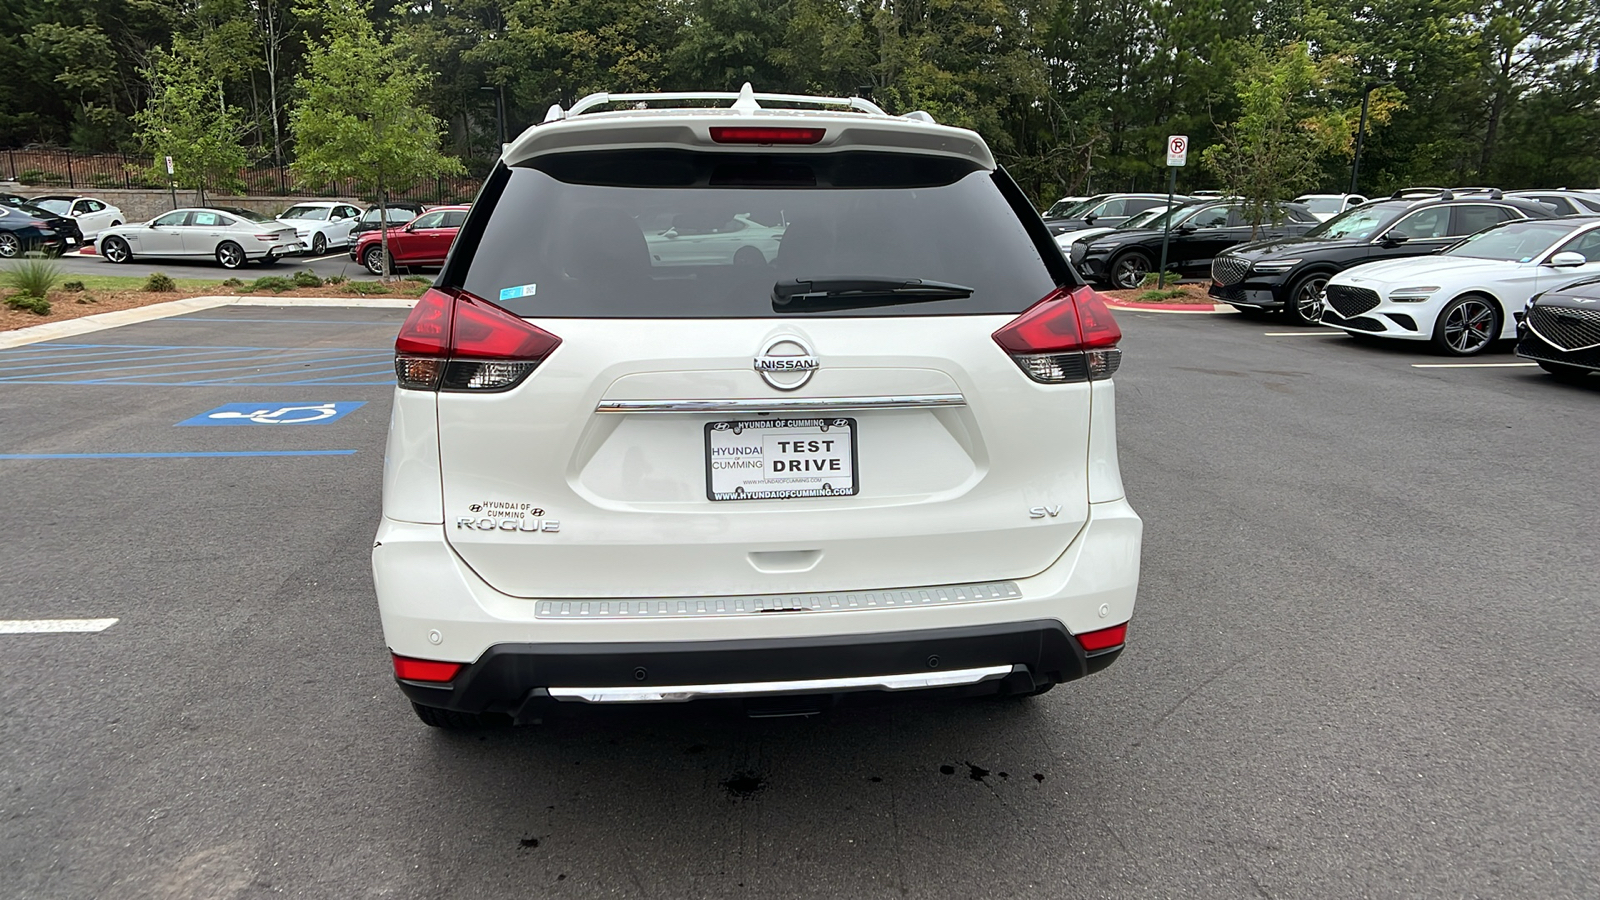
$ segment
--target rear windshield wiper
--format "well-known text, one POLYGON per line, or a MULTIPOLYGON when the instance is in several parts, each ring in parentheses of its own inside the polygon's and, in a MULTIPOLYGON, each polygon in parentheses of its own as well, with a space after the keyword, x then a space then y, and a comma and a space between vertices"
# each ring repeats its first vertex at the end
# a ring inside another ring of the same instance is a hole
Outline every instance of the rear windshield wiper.
POLYGON ((823 311, 889 306, 906 303, 968 298, 973 294, 973 289, 962 285, 918 279, 870 277, 827 277, 785 280, 774 284, 771 304, 775 310, 796 312, 823 311))

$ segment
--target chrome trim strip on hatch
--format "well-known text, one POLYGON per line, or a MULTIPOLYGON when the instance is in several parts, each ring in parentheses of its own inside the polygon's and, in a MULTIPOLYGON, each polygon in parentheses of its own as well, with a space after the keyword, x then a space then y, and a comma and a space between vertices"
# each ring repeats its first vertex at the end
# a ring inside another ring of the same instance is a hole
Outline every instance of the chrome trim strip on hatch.
POLYGON ((916 588, 784 594, 695 597, 588 600, 584 599, 538 600, 533 611, 536 619, 651 619, 744 616, 782 613, 837 612, 841 613, 990 601, 1021 599, 1022 593, 1015 582, 1005 581, 916 588))
POLYGON ((963 394, 927 394, 876 396, 814 398, 783 398, 704 400, 681 399, 637 400, 603 400, 596 406, 596 413, 688 413, 825 412, 859 410, 937 408, 966 406, 963 394))
POLYGON ((598 703, 643 702, 681 702, 703 697, 814 693, 828 693, 852 690, 875 689, 892 691, 968 685, 1005 677, 1014 670, 1012 664, 977 668, 889 675, 781 681, 647 687, 639 686, 617 687, 551 687, 547 689, 550 696, 558 700, 598 703))

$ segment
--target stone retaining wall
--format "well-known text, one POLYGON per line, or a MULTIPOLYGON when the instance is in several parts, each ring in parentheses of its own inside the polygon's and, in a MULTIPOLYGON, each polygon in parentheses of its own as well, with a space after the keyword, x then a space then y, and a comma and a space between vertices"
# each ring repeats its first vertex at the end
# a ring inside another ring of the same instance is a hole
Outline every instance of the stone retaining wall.
MULTIPOLYGON (((142 189, 56 188, 28 187, 7 183, 0 190, 28 197, 52 195, 73 195, 97 199, 122 209, 129 222, 143 222, 174 208, 171 192, 142 189)), ((208 199, 212 204, 242 208, 273 217, 296 203, 312 201, 347 201, 361 210, 369 204, 360 200, 342 197, 290 196, 236 196, 209 194, 208 199)), ((177 207, 198 205, 198 192, 179 189, 176 193, 177 207)))

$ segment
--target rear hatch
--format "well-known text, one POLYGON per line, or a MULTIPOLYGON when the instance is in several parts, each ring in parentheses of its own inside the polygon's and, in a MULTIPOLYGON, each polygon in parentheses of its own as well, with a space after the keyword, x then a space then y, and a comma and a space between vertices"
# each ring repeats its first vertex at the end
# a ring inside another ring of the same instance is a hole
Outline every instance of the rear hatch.
POLYGON ((1036 575, 1059 557, 1086 520, 1090 387, 1082 378, 1041 385, 991 336, 1072 278, 1007 176, 958 160, 877 153, 629 151, 543 157, 493 173, 430 302, 458 301, 455 326, 456 356, 496 356, 506 343, 496 322, 520 325, 531 373, 496 369, 474 380, 447 374, 437 405, 447 538, 464 561, 496 589, 522 597, 621 598, 860 590, 994 581, 1036 575))

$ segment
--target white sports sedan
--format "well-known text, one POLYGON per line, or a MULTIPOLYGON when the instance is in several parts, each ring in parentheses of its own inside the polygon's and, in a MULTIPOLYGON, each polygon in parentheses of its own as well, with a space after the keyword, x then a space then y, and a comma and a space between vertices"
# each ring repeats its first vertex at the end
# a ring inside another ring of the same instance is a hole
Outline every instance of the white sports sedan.
POLYGON ((1514 220, 1484 230, 1437 255, 1390 260, 1353 267, 1330 278, 1325 291, 1322 323, 1359 335, 1431 342, 1446 354, 1464 356, 1482 352, 1495 341, 1515 337, 1514 311, 1522 309, 1534 294, 1564 287, 1584 278, 1600 275, 1600 215, 1552 219, 1514 220))
POLYGON ((294 228, 299 242, 314 256, 322 255, 332 246, 347 247, 350 243, 352 230, 360 219, 361 211, 353 205, 340 201, 308 201, 292 206, 277 217, 277 221, 294 228))
POLYGON ((127 218, 119 208, 96 198, 67 195, 47 195, 33 198, 32 204, 60 216, 72 218, 76 220, 85 242, 92 242, 105 229, 123 224, 127 218))
POLYGON ((135 257, 212 257, 225 269, 238 269, 251 260, 269 264, 300 249, 294 229, 252 211, 231 207, 180 208, 144 223, 122 225, 103 232, 97 242, 98 253, 111 263, 127 263, 135 257))

